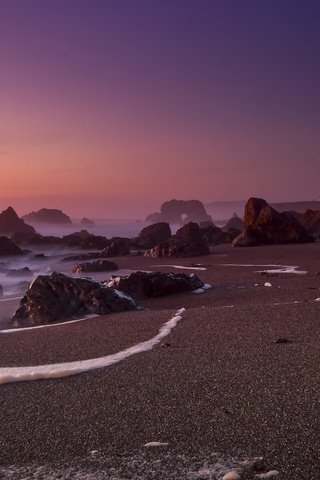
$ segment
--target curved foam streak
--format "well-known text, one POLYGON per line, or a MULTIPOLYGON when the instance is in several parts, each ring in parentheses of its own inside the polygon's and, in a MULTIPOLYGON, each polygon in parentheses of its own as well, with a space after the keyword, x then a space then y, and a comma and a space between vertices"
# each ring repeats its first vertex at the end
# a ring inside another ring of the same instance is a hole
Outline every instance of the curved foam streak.
POLYGON ((8 329, 0 330, 0 334, 6 334, 17 333, 23 331, 27 331, 45 328, 47 328, 59 326, 63 326, 69 324, 76 323, 82 321, 87 320, 91 318, 95 318, 99 316, 100 315, 93 314, 89 314, 81 318, 67 321, 63 322, 41 325, 34 326, 28 327, 23 327, 8 329))
POLYGON ((297 266, 287 265, 271 264, 220 264, 219 266, 241 267, 270 267, 273 269, 271 270, 262 270, 255 272, 258 273, 263 273, 261 272, 270 273, 287 273, 302 274, 306 274, 309 272, 305 271, 297 271, 297 269, 301 267, 297 266))
POLYGON ((159 344, 162 339, 168 336, 182 318, 182 313, 186 310, 182 308, 175 313, 172 318, 162 325, 157 335, 149 340, 140 343, 116 353, 102 357, 86 360, 45 365, 18 367, 6 367, 0 368, 0 384, 24 381, 28 381, 41 379, 58 378, 75 375, 96 369, 103 368, 113 365, 133 355, 140 353, 149 351, 153 349, 155 345, 159 344))
POLYGON ((179 269, 185 269, 189 270, 204 271, 208 269, 206 267, 194 266, 173 265, 172 265, 150 265, 150 267, 155 268, 167 267, 179 269))

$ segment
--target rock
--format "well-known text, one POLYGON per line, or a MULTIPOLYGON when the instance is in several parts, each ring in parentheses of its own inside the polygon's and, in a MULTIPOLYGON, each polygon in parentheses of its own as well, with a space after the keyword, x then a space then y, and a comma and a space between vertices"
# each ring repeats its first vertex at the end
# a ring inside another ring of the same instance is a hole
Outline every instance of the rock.
POLYGON ((264 473, 257 474, 256 473, 255 478, 262 480, 263 479, 271 479, 275 478, 279 476, 279 471, 275 470, 271 470, 271 471, 264 473))
POLYGON ((60 273, 54 272, 50 275, 40 275, 31 284, 25 295, 20 302, 20 306, 11 320, 11 326, 16 327, 24 327, 51 323, 89 314, 104 314, 128 310, 136 310, 137 306, 133 299, 113 288, 107 287, 104 283, 82 278, 76 278, 60 273))
POLYGON ((212 218, 208 215, 202 202, 195 200, 191 200, 187 201, 174 199, 169 201, 165 202, 161 205, 160 213, 154 213, 146 218, 146 221, 154 223, 159 222, 167 222, 171 224, 178 224, 183 225, 184 223, 193 222, 199 223, 203 221, 207 221, 212 222, 212 218))
POLYGON ((96 223, 92 220, 85 217, 84 216, 81 220, 81 224, 84 226, 94 226, 95 224, 96 223))
POLYGON ((0 297, 3 296, 3 288, 1 284, 0 285, 0 297))
POLYGON ((180 240, 174 240, 174 239, 167 242, 163 242, 151 249, 146 252, 145 256, 153 258, 170 257, 193 257, 197 256, 206 255, 210 252, 208 247, 203 241, 199 242, 188 243, 180 240))
POLYGON ((146 442, 148 443, 144 444, 144 447, 151 448, 168 447, 169 445, 170 444, 166 442, 152 441, 150 442, 146 442))
POLYGON ((212 225, 200 229, 203 240, 207 243, 216 245, 224 243, 227 243, 228 235, 224 232, 218 227, 213 224, 210 224, 212 225))
POLYGON ((191 222, 187 223, 179 229, 177 230, 176 234, 176 238, 180 240, 182 240, 188 243, 201 242, 203 241, 202 233, 198 224, 194 222, 191 222))
POLYGON ((241 232, 242 231, 244 227, 244 223, 242 219, 241 219, 235 212, 231 218, 230 218, 226 224, 222 229, 222 230, 226 232, 231 228, 241 232))
POLYGON ((35 212, 34 211, 24 216, 23 215, 23 219, 32 224, 43 223, 50 224, 65 225, 72 224, 71 218, 60 210, 56 209, 51 209, 43 208, 35 212))
POLYGON ((222 478, 222 480, 240 480, 241 478, 241 477, 236 470, 234 470, 227 472, 222 478))
POLYGON ((33 277, 33 272, 27 267, 22 267, 24 268, 17 269, 13 269, 8 271, 7 274, 8 277, 33 277))
POLYGON ((0 256, 1 256, 21 255, 25 253, 14 243, 7 237, 1 235, 0 240, 0 256))
POLYGON ((293 215, 306 230, 309 234, 313 236, 315 240, 320 240, 320 210, 314 210, 308 209, 303 213, 293 212, 289 212, 289 214, 293 215))
POLYGON ((0 234, 5 235, 11 235, 18 232, 35 233, 35 229, 31 226, 26 224, 23 220, 19 218, 15 211, 12 207, 8 207, 7 209, 3 211, 0 215, 0 234))
POLYGON ((165 222, 159 222, 161 223, 156 223, 148 226, 142 229, 137 238, 136 243, 139 248, 149 249, 162 242, 168 240, 171 236, 171 230, 169 224, 165 222))
POLYGON ((120 239, 111 241, 104 249, 102 252, 102 256, 105 257, 109 257, 124 256, 130 253, 130 247, 129 243, 124 240, 120 239))
POLYGON ((72 233, 64 236, 62 238, 62 242, 68 246, 71 247, 78 246, 91 235, 87 230, 80 230, 82 231, 72 233))
POLYGON ((94 272, 99 272, 117 270, 119 268, 117 264, 113 262, 105 260, 97 260, 97 261, 82 263, 74 267, 72 271, 75 273, 94 272))
POLYGON ((290 343, 290 340, 286 338, 282 337, 280 338, 278 338, 275 343, 277 344, 281 344, 290 343))
POLYGON ((288 213, 280 213, 274 210, 264 199, 250 198, 247 203, 245 208, 244 223, 245 230, 237 237, 233 240, 233 246, 249 246, 263 244, 303 243, 314 241, 304 228, 293 216, 288 213))
POLYGON ((126 276, 113 277, 108 284, 108 285, 124 292, 136 299, 140 299, 148 297, 156 297, 195 290, 204 286, 204 283, 194 274, 189 275, 182 273, 175 274, 173 273, 151 272, 142 272, 138 271, 126 276))

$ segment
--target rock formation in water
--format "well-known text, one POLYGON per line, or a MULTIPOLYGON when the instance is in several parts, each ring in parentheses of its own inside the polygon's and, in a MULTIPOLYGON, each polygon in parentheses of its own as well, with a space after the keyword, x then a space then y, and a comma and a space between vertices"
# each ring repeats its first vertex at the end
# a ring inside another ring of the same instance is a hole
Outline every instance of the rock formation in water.
POLYGON ((153 247, 161 242, 169 240, 171 236, 171 231, 169 223, 164 222, 160 222, 148 226, 142 229, 135 241, 137 247, 145 249, 149 249, 153 247))
POLYGON ((83 217, 81 220, 81 225, 89 227, 92 226, 96 225, 94 224, 96 223, 92 220, 86 217, 83 217))
POLYGON ((11 320, 11 326, 16 327, 32 326, 67 320, 72 318, 90 314, 107 314, 113 312, 118 312, 128 310, 136 310, 138 307, 134 300, 127 295, 113 288, 108 287, 103 283, 84 278, 76 278, 60 273, 54 272, 50 275, 40 275, 33 281, 26 293, 20 302, 20 306, 11 320))
POLYGON ((182 240, 176 239, 172 239, 166 242, 162 242, 146 252, 145 251, 145 256, 153 258, 170 257, 194 257, 209 254, 209 249, 207 245, 204 241, 194 242, 190 243, 182 240))
POLYGON ((235 212, 231 218, 230 218, 226 224, 222 229, 223 231, 227 232, 230 228, 236 230, 242 231, 244 227, 244 223, 242 219, 241 219, 235 212))
POLYGON ((233 242, 233 246, 250 246, 262 244, 272 244, 301 243, 313 241, 313 237, 307 233, 306 229, 298 222, 294 216, 287 212, 279 213, 268 204, 265 200, 256 198, 250 198, 246 204, 244 218, 244 230, 233 242))
POLYGON ((60 210, 56 209, 51 209, 43 208, 35 212, 34 211, 24 216, 23 215, 23 219, 33 224, 41 223, 48 224, 64 225, 68 225, 72 224, 71 218, 60 210))
POLYGON ((166 222, 172 224, 178 224, 182 225, 189 222, 194 222, 199 223, 203 221, 208 221, 212 222, 212 218, 208 215, 203 204, 198 200, 190 200, 186 201, 173 199, 162 204, 160 209, 160 213, 156 213, 149 215, 145 221, 154 223, 159 222, 166 222))
POLYGON ((204 286, 203 282, 194 274, 190 275, 182 273, 175 274, 173 273, 151 272, 144 272, 138 271, 126 276, 115 277, 107 284, 110 286, 118 289, 126 293, 136 299, 140 299, 148 297, 156 297, 195 290, 204 286))
POLYGON ((309 234, 313 236, 315 240, 320 240, 320 210, 314 210, 308 209, 304 213, 292 212, 288 212, 292 215, 298 220, 300 224, 302 224, 309 234))
POLYGON ((0 235, 11 235, 15 233, 35 233, 35 229, 31 226, 25 223, 24 220, 20 219, 12 207, 8 207, 7 209, 3 211, 0 215, 0 235))

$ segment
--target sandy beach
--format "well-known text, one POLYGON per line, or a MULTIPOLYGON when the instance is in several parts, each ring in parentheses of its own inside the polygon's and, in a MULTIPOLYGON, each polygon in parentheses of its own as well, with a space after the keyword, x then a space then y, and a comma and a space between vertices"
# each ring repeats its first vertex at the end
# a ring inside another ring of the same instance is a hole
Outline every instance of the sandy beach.
POLYGON ((237 467, 243 459, 264 456, 268 470, 279 470, 281 479, 318 479, 320 466, 319 411, 320 386, 319 351, 320 267, 319 243, 303 245, 289 245, 234 249, 230 245, 213 247, 211 255, 189 259, 152 259, 136 256, 117 259, 120 268, 194 273, 214 287, 202 294, 182 294, 143 301, 143 311, 114 314, 56 327, 0 335, 0 367, 22 366, 82 360, 112 354, 153 337, 178 309, 185 308, 182 319, 169 335, 150 351, 134 355, 115 365, 74 376, 1 385, 0 477, 5 478, 106 478, 114 479, 137 478, 145 479, 220 478, 213 466, 220 459, 237 467), (297 267, 288 273, 256 273, 279 268, 266 265, 297 267), (143 446, 151 441, 167 443, 164 447, 149 449, 143 446), (174 268, 181 266, 197 268, 198 263, 203 270, 174 268), (288 339, 287 343, 275 343, 280 338, 288 339))

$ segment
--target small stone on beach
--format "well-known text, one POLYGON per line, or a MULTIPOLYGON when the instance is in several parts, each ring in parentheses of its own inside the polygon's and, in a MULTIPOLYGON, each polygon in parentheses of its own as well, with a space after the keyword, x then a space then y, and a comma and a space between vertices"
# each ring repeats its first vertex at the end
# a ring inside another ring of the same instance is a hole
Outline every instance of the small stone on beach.
POLYGON ((227 472, 222 478, 222 480, 240 480, 241 478, 237 471, 235 470, 234 470, 227 472))

